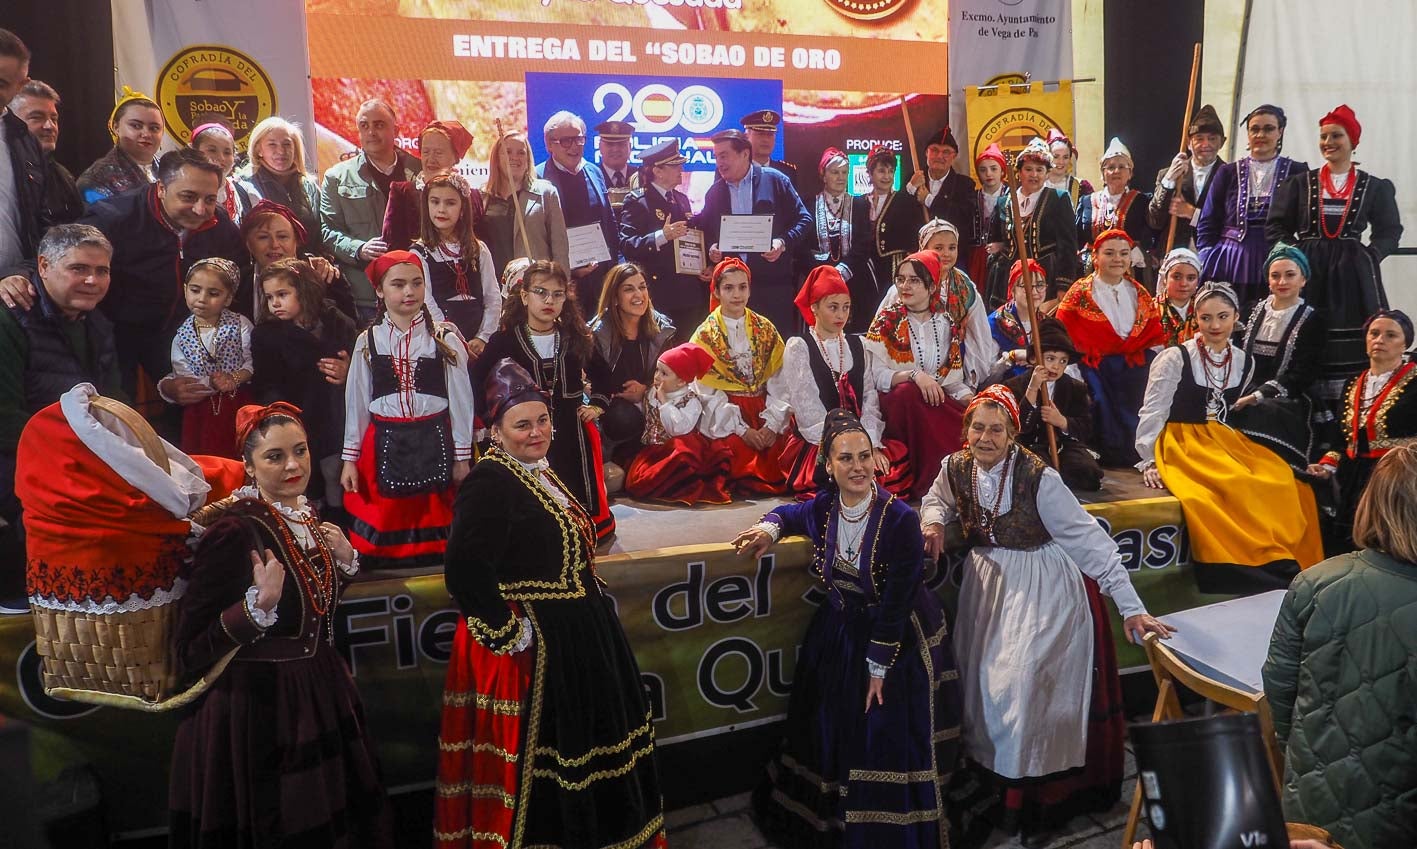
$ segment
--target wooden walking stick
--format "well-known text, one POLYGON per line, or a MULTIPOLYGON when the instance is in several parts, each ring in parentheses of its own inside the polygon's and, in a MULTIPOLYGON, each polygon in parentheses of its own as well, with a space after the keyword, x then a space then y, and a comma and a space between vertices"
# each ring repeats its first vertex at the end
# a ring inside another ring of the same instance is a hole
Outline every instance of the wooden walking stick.
MULTIPOLYGON (((1030 259, 1022 219, 1019 197, 1020 186, 1010 157, 1005 156, 1006 177, 1011 187, 1009 191, 1013 234, 1016 247, 1016 257, 1023 272, 1019 282, 1024 285, 1025 307, 1029 316, 1035 365, 1040 367, 1043 362, 1041 343, 1041 334, 1039 330, 1040 316, 1036 308, 1032 292, 1032 279, 1034 274, 1029 267, 1030 259)), ((1053 426, 1044 420, 1043 424, 1047 437, 1051 462, 1055 469, 1059 468, 1059 460, 1057 439, 1053 426)), ((1039 407, 1051 406, 1053 402, 1046 390, 1046 386, 1039 386, 1039 407)))
MULTIPOLYGON (((1185 152, 1188 146, 1189 130, 1192 118, 1202 49, 1201 42, 1194 45, 1188 93, 1183 124, 1181 132, 1180 151, 1185 152)), ((1168 254, 1173 249, 1178 221, 1177 215, 1171 214, 1165 247, 1168 254)), ((1175 192, 1179 197, 1180 187, 1178 182, 1175 192)))
MULTIPOLYGON (((525 252, 526 259, 534 259, 524 218, 524 214, 519 194, 521 187, 513 184, 506 145, 500 145, 499 166, 511 190, 510 203, 514 211, 516 227, 520 232, 525 252)), ((495 125, 499 141, 505 136, 501 119, 496 118, 495 125)), ((532 167, 528 161, 528 168, 532 167)))
POLYGON ((913 128, 908 109, 906 95, 902 94, 900 98, 902 112, 912 166, 912 175, 921 170, 918 158, 918 153, 913 128))

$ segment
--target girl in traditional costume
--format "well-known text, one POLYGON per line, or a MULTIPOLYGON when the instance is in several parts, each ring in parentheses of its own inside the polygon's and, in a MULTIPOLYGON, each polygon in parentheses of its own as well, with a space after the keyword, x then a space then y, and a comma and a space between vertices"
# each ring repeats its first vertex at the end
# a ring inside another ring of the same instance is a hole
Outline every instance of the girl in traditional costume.
POLYGON ((1253 593, 1286 588, 1295 573, 1324 559, 1314 494, 1279 457, 1232 428, 1226 421, 1253 369, 1253 361, 1230 342, 1239 309, 1237 295, 1227 283, 1207 283, 1195 297, 1199 335, 1159 354, 1153 362, 1136 436, 1136 452, 1143 458, 1137 465, 1147 486, 1169 489, 1182 504, 1198 586, 1202 592, 1253 593))
POLYGON ((598 352, 574 297, 569 296, 569 279, 565 270, 554 261, 536 260, 527 269, 516 292, 509 292, 503 303, 500 325, 472 370, 473 385, 484 388, 492 366, 509 357, 534 377, 538 386, 551 395, 553 420, 561 437, 551 446, 548 461, 595 523, 597 540, 607 539, 614 531, 615 524, 606 490, 601 436, 595 422, 609 406, 612 389, 607 365, 598 352))
POLYGON ((691 506, 700 503, 726 504, 732 500, 727 488, 733 454, 725 440, 711 440, 699 430, 706 410, 694 383, 712 367, 713 358, 706 350, 692 343, 686 343, 663 352, 658 359, 652 389, 647 395, 642 449, 636 454, 626 473, 625 487, 627 494, 637 499, 675 502, 691 506))
MULTIPOLYGON (((1130 150, 1115 136, 1099 160, 1105 187, 1082 198, 1076 205, 1078 244, 1090 247, 1102 232, 1118 228, 1128 233, 1134 243, 1130 259, 1132 275, 1141 282, 1147 282, 1146 253, 1154 236, 1146 215, 1151 196, 1129 187, 1134 168, 1130 150)), ((1086 275, 1094 271, 1090 249, 1083 248, 1082 274, 1086 275)))
POLYGON ((1097 271, 1075 282, 1063 297, 1056 313, 1082 358, 1082 373, 1096 403, 1097 445, 1103 466, 1134 465, 1138 459, 1134 448, 1138 415, 1147 384, 1147 367, 1164 338, 1154 298, 1129 273, 1133 240, 1121 229, 1102 232, 1092 247, 1097 271))
POLYGON ((138 187, 144 188, 157 181, 156 159, 164 134, 165 121, 159 105, 144 94, 134 91, 125 85, 109 119, 108 130, 115 145, 79 175, 75 183, 87 206, 105 199, 138 187))
POLYGON ((995 215, 998 209, 998 201, 1004 189, 1004 172, 1007 162, 1003 152, 997 143, 992 143, 975 159, 975 172, 979 185, 974 205, 974 232, 977 242, 970 256, 967 272, 973 281, 982 282, 986 280, 990 254, 986 247, 990 240, 995 215))
POLYGON ((1397 249, 1403 229, 1392 182, 1356 168, 1352 157, 1361 137, 1361 127, 1352 110, 1344 104, 1319 120, 1319 146, 1326 163, 1318 170, 1304 171, 1278 183, 1265 232, 1270 242, 1282 241, 1294 244, 1309 258, 1305 296, 1311 306, 1323 313, 1329 324, 1315 393, 1330 410, 1336 412, 1345 384, 1366 367, 1362 327, 1367 317, 1388 306, 1379 263, 1397 249), (1372 227, 1368 245, 1363 244, 1362 235, 1372 227))
MULTIPOLYGON (((1052 157, 1043 139, 1035 138, 1015 157, 1019 184, 1017 188, 1022 226, 1028 255, 1043 265, 1047 272, 1051 297, 1064 291, 1077 277, 1077 231, 1074 207, 1066 195, 1045 185, 1045 179, 1052 162, 1052 157)), ((987 312, 1003 304, 1007 298, 1009 270, 1017 258, 1011 189, 999 197, 987 248, 990 255, 987 283, 984 289, 987 312)))
POLYGON ((1174 248, 1162 261, 1158 274, 1156 297, 1160 324, 1165 337, 1164 344, 1168 346, 1178 345, 1194 337, 1197 331, 1194 314, 1194 297, 1198 287, 1201 270, 1201 263, 1198 256, 1188 248, 1174 248))
POLYGON ((792 492, 813 492, 825 482, 819 477, 818 449, 827 412, 842 407, 859 416, 876 447, 874 461, 877 473, 884 477, 883 484, 891 493, 908 493, 911 482, 905 444, 895 441, 884 443, 879 394, 874 382, 875 370, 860 335, 844 332, 853 306, 848 286, 834 267, 822 264, 811 271, 794 301, 807 327, 806 333, 786 341, 782 368, 769 382, 769 395, 785 401, 792 411, 794 425, 789 431, 783 469, 792 492))
POLYGON ((1405 313, 1395 310, 1384 310, 1370 317, 1362 329, 1369 361, 1368 368, 1350 381, 1345 391, 1338 426, 1339 431, 1333 441, 1342 448, 1328 452, 1308 470, 1322 477, 1336 479, 1339 502, 1332 554, 1353 549, 1352 530, 1354 511, 1379 458, 1396 445, 1417 444, 1417 364, 1404 361, 1403 352, 1412 346, 1414 338, 1413 322, 1405 313))
POLYGON ((297 408, 278 402, 268 407, 245 406, 239 411, 236 437, 251 484, 193 514, 193 524, 201 530, 173 644, 184 679, 194 680, 228 655, 232 660, 178 728, 173 750, 169 799, 172 847, 393 847, 392 813, 383 789, 358 690, 334 642, 334 615, 342 591, 361 566, 355 548, 336 526, 321 521, 303 497, 312 473, 307 439, 297 408))
POLYGON ((1020 418, 1014 397, 1003 385, 983 389, 969 407, 966 420, 967 448, 950 455, 922 504, 921 517, 927 556, 938 556, 944 545, 944 525, 958 521, 970 551, 964 568, 954 646, 962 669, 964 754, 1001 793, 1006 827, 1023 830, 1024 846, 1044 846, 1054 830, 1075 815, 1108 810, 1118 802, 1122 778, 1125 722, 1109 617, 1100 594, 1110 596, 1124 619, 1125 633, 1138 640, 1150 631, 1166 636, 1172 629, 1150 616, 1132 586, 1115 541, 1065 487, 1059 475, 1036 456, 1014 444, 1020 418))
POLYGON ((501 313, 501 293, 490 249, 473 234, 475 212, 471 199, 471 190, 464 179, 455 172, 427 178, 420 193, 419 239, 409 250, 421 260, 427 276, 428 298, 435 320, 447 320, 455 326, 465 342, 470 359, 477 359, 496 330, 501 313))
POLYGON ((1048 149, 1052 159, 1046 182, 1047 187, 1066 193, 1072 209, 1077 209, 1081 200, 1095 191, 1090 181, 1077 179, 1075 162, 1078 151, 1069 138, 1059 129, 1055 127, 1049 130, 1046 141, 1048 149))
POLYGON ((786 431, 789 408, 787 402, 767 393, 768 382, 783 366, 783 341, 772 323, 747 307, 752 288, 749 269, 741 260, 731 257, 718 262, 710 276, 711 313, 691 338, 713 356, 713 365, 697 383, 708 412, 702 427, 709 438, 727 438, 733 454, 730 488, 752 494, 774 494, 782 492, 787 479, 781 467, 781 455, 787 444, 786 431))
POLYGON ((777 845, 788 847, 936 847, 948 844, 945 788, 956 765, 960 709, 958 678, 941 603, 924 584, 923 553, 917 515, 908 505, 875 483, 876 451, 863 423, 847 410, 836 409, 825 415, 820 453, 831 485, 811 500, 777 508, 733 541, 738 553, 760 558, 783 535, 807 535, 815 549, 811 570, 825 596, 805 634, 794 674, 786 737, 754 799, 759 824, 777 845))
POLYGON ((197 126, 191 133, 189 146, 221 168, 223 176, 217 202, 226 210, 231 221, 239 226, 244 214, 257 200, 246 188, 232 178, 236 159, 236 144, 231 128, 224 123, 212 121, 197 126))
POLYGON ((251 399, 248 384, 254 373, 252 357, 252 321, 229 309, 238 286, 239 270, 235 264, 222 258, 210 258, 195 262, 185 277, 184 296, 190 315, 179 327, 171 345, 172 376, 195 377, 212 390, 212 394, 187 406, 183 412, 182 448, 186 453, 235 457, 234 440, 236 410, 251 399))
POLYGON ((369 264, 367 274, 381 300, 377 321, 357 337, 346 383, 342 481, 345 507, 353 520, 352 541, 370 569, 442 565, 455 486, 468 474, 472 451, 474 404, 464 347, 454 331, 435 326, 425 302, 426 281, 420 259, 407 251, 390 251, 369 264))
MULTIPOLYGON (((1008 300, 988 316, 992 337, 999 350, 999 362, 986 383, 999 382, 1013 378, 1027 371, 1031 353, 1031 341, 1037 316, 1029 317, 1026 305, 1027 301, 1018 287, 1023 277, 1022 261, 1016 261, 1010 270, 1008 300)), ((1047 296, 1048 286, 1046 271, 1038 262, 1029 259, 1031 293, 1035 311, 1042 315, 1042 306, 1047 296)))
POLYGON ((1230 282, 1241 299, 1241 307, 1247 309, 1265 293, 1264 262, 1276 239, 1266 235, 1266 222, 1274 194, 1290 175, 1307 171, 1307 164, 1280 156, 1287 119, 1281 108, 1266 104, 1254 109, 1244 120, 1249 142, 1249 155, 1220 166, 1211 177, 1213 184, 1206 192, 1206 198, 1196 226, 1196 243, 1203 265, 1202 280, 1230 282))
POLYGON ((594 566, 595 526, 575 493, 549 465, 547 455, 553 439, 554 403, 537 380, 509 358, 490 367, 484 391, 494 447, 481 458, 458 493, 447 554, 445 582, 463 617, 455 631, 443 697, 434 827, 436 847, 555 846, 570 849, 665 847, 663 822, 650 713, 636 660, 594 566))
MULTIPOLYGON (((1309 394, 1320 372, 1327 327, 1325 316, 1302 298, 1308 271, 1307 257, 1296 248, 1280 243, 1271 252, 1266 267, 1271 295, 1254 307, 1244 334, 1242 349, 1253 365, 1249 379, 1232 408, 1228 424, 1275 452, 1298 472, 1306 471, 1316 452, 1315 406, 1309 394)), ((1323 423, 1332 424, 1333 415, 1324 409, 1323 423)))

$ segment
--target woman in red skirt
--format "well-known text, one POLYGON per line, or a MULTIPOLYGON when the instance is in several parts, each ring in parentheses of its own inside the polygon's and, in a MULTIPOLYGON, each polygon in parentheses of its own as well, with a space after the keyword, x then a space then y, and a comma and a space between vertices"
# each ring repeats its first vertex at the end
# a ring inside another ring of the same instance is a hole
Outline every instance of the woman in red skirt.
POLYGON ((452 329, 435 328, 425 302, 426 283, 422 264, 413 253, 392 250, 368 265, 367 274, 380 298, 379 317, 356 341, 346 382, 346 416, 341 483, 345 491, 344 506, 352 521, 352 541, 368 568, 404 568, 442 565, 455 486, 468 475, 472 454, 473 404, 466 349, 452 329))
POLYGON ((185 453, 236 458, 234 446, 236 410, 251 400, 248 384, 253 375, 251 339, 253 328, 251 321, 229 309, 238 286, 239 270, 234 263, 220 257, 196 261, 187 273, 184 285, 184 297, 190 315, 179 327, 171 345, 172 376, 195 377, 210 389, 210 394, 187 406, 183 412, 182 448, 185 453))
POLYGON ((625 491, 636 499, 668 501, 691 505, 699 503, 727 504, 732 500, 726 486, 733 456, 725 440, 709 440, 699 429, 705 408, 694 384, 713 365, 713 358, 706 350, 692 343, 685 343, 663 353, 657 361, 652 391, 647 394, 643 448, 637 453, 626 474, 625 491))
POLYGON ((458 493, 447 554, 446 583, 463 616, 455 634, 444 692, 434 830, 437 849, 548 846, 577 849, 664 847, 663 818, 649 708, 635 659, 612 605, 593 570, 595 538, 591 517, 546 460, 553 437, 552 399, 522 367, 505 357, 490 371, 486 393, 494 447, 482 457, 458 493))
POLYGON ((699 381, 705 403, 707 422, 701 427, 710 438, 726 439, 734 456, 728 482, 732 489, 750 494, 776 494, 783 491, 787 479, 781 468, 781 455, 786 445, 785 431, 789 409, 784 401, 772 398, 767 389, 768 381, 782 368, 783 342, 773 323, 747 308, 751 290, 751 274, 746 264, 737 258, 725 258, 714 267, 710 280, 710 314, 695 332, 691 340, 713 356, 713 365, 699 381))

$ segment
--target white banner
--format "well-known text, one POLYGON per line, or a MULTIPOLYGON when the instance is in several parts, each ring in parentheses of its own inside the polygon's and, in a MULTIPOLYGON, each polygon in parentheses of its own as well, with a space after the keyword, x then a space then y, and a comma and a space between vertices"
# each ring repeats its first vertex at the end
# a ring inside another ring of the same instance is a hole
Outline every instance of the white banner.
MULTIPOLYGON (((950 0, 949 71, 951 125, 957 139, 965 138, 970 129, 966 127, 963 89, 967 86, 1023 81, 1025 75, 1033 81, 1046 82, 1073 78, 1072 0, 950 0)), ((967 171, 970 164, 962 162, 962 168, 967 171)))
POLYGON ((315 167, 314 129, 304 2, 300 0, 244 0, 238 3, 214 3, 207 0, 112 0, 116 82, 148 95, 161 106, 168 130, 165 150, 188 143, 192 128, 213 119, 231 126, 241 150, 250 131, 261 120, 276 113, 305 128, 307 167, 315 167))

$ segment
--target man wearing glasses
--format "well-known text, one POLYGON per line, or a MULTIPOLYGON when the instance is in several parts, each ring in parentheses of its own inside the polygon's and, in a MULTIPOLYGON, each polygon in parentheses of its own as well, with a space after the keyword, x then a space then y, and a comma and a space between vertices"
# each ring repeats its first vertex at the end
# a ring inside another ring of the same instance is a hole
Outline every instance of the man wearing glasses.
POLYGON ((563 109, 550 117, 544 126, 544 138, 550 158, 537 166, 538 176, 552 183, 559 192, 566 228, 598 225, 612 256, 611 260, 569 269, 583 315, 594 315, 604 275, 613 264, 618 239, 612 207, 608 195, 604 175, 600 168, 588 166, 583 156, 586 143, 586 124, 580 117, 563 109))

